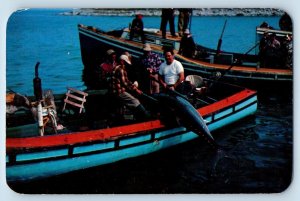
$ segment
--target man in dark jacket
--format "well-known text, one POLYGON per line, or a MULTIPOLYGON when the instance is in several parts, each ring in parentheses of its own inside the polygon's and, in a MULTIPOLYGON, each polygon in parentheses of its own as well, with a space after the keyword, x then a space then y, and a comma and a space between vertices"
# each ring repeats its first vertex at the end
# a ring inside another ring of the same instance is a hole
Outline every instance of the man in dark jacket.
POLYGON ((188 29, 187 28, 184 32, 184 35, 181 40, 180 45, 179 51, 178 53, 186 57, 193 58, 195 56, 196 46, 196 45, 188 29))
POLYGON ((142 20, 142 16, 143 15, 139 14, 135 16, 137 17, 132 21, 130 32, 130 40, 132 40, 134 36, 134 34, 137 34, 141 36, 142 43, 144 44, 145 42, 145 37, 143 28, 144 28, 143 22, 142 20))

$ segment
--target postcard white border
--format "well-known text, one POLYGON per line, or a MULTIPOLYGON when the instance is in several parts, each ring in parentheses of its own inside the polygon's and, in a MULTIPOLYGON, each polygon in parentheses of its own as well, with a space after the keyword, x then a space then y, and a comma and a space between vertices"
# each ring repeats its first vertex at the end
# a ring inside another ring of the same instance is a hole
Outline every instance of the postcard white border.
POLYGON ((145 200, 179 200, 208 200, 212 201, 219 200, 233 201, 233 200, 278 201, 286 200, 290 201, 299 200, 300 196, 300 158, 300 138, 299 120, 299 91, 299 69, 300 61, 299 57, 295 56, 294 61, 294 131, 294 165, 292 182, 289 188, 282 193, 274 194, 199 194, 149 195, 28 195, 18 194, 11 190, 6 184, 5 165, 5 107, 4 102, 5 102, 6 74, 6 26, 9 16, 16 10, 20 8, 101 8, 155 8, 168 7, 181 8, 179 7, 204 8, 278 8, 284 10, 290 14, 293 20, 294 26, 294 55, 300 55, 299 52, 300 43, 298 38, 300 29, 299 28, 300 16, 299 7, 296 0, 287 0, 283 1, 275 0, 254 0, 250 1, 236 0, 216 0, 212 1, 206 0, 164 0, 166 1, 156 0, 147 1, 145 0, 113 0, 106 2, 99 0, 87 0, 83 1, 79 0, 62 0, 58 1, 48 0, 1 0, 0 13, 0 105, 0 190, 1 200, 10 201, 22 201, 27 200, 34 201, 67 200, 79 201, 110 200, 145 200))

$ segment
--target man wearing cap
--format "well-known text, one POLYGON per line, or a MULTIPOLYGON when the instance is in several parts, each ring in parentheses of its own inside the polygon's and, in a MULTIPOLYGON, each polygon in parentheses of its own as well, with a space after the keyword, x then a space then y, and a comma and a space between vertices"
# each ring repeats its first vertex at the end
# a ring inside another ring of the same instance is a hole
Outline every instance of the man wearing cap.
POLYGON ((190 33, 189 29, 185 29, 184 34, 181 40, 180 45, 179 51, 178 53, 186 57, 193 58, 195 56, 196 46, 196 45, 191 34, 190 33))
POLYGON ((107 58, 105 62, 104 62, 100 65, 101 75, 101 80, 103 81, 103 85, 106 87, 108 87, 108 83, 111 77, 113 70, 116 66, 117 65, 116 58, 116 54, 114 50, 112 49, 108 49, 106 53, 107 58))
POLYGON ((125 63, 129 61, 128 56, 124 54, 120 56, 120 65, 116 66, 116 67, 113 71, 110 87, 110 92, 118 98, 122 104, 126 105, 129 109, 133 110, 135 117, 139 120, 143 120, 148 119, 150 115, 149 114, 137 98, 132 95, 132 93, 135 93, 139 95, 143 92, 139 90, 136 85, 131 82, 128 78, 127 72, 126 68, 125 63))
POLYGON ((161 64, 159 71, 159 81, 162 85, 164 88, 168 88, 172 90, 174 90, 180 85, 184 82, 184 69, 182 65, 179 61, 175 60, 174 55, 173 49, 167 48, 164 49, 165 62, 161 64))
POLYGON ((135 33, 140 35, 141 37, 142 42, 144 45, 145 41, 144 28, 143 22, 142 20, 142 16, 141 14, 137 14, 135 20, 134 18, 131 25, 130 34, 130 40, 132 40, 134 36, 135 33))
POLYGON ((143 56, 141 58, 141 64, 143 68, 144 72, 146 72, 146 80, 150 82, 150 86, 149 85, 149 84, 144 87, 148 88, 150 87, 150 88, 149 93, 151 94, 155 93, 159 93, 159 84, 155 81, 152 80, 158 80, 158 76, 159 68, 162 62, 158 54, 152 52, 151 46, 149 44, 145 44, 143 48, 143 52, 144 52, 143 56))

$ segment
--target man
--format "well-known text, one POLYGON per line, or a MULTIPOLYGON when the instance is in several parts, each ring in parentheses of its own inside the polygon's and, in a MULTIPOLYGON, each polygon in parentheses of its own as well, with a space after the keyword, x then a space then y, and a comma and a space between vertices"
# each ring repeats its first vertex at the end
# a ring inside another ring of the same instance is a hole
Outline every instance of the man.
POLYGON ((144 28, 143 22, 142 20, 142 16, 143 15, 139 14, 135 16, 137 17, 132 21, 130 32, 130 40, 132 40, 134 36, 135 33, 141 36, 142 43, 144 44, 145 42, 144 28))
POLYGON ((175 90, 183 81, 184 83, 184 69, 182 65, 179 61, 175 60, 174 55, 173 49, 167 48, 164 51, 165 62, 161 64, 159 71, 159 80, 162 85, 165 89, 168 88, 172 90, 175 90))
POLYGON ((105 62, 103 62, 100 66, 101 77, 100 77, 102 84, 106 89, 108 86, 108 84, 111 78, 112 73, 117 64, 116 59, 116 52, 112 49, 108 49, 106 53, 107 58, 106 58, 105 62))
POLYGON ((162 36, 165 40, 166 36, 166 28, 169 21, 170 31, 172 36, 175 37, 176 37, 175 30, 174 20, 175 16, 174 13, 174 9, 170 9, 172 8, 168 9, 162 9, 161 22, 161 26, 162 36))
POLYGON ((144 120, 148 118, 149 118, 149 114, 137 98, 132 95, 132 93, 135 93, 139 95, 143 93, 128 79, 126 68, 125 65, 126 60, 128 60, 128 56, 126 55, 121 55, 120 60, 120 65, 116 66, 116 67, 113 72, 112 79, 111 78, 110 92, 118 98, 122 104, 123 104, 133 111, 135 116, 138 120, 144 120))
POLYGON ((158 82, 152 80, 158 80, 158 76, 159 68, 162 62, 158 54, 153 53, 150 45, 149 44, 145 44, 143 50, 144 53, 142 57, 141 58, 141 65, 143 68, 143 72, 146 72, 146 75, 145 80, 147 80, 145 86, 150 93, 151 94, 155 93, 159 93, 159 89, 160 87, 158 82), (150 82, 150 86, 149 86, 149 82, 150 82))
POLYGON ((269 35, 269 39, 267 43, 266 50, 266 54, 265 52, 266 57, 265 64, 266 67, 280 67, 280 51, 281 45, 279 41, 277 40, 276 35, 274 32, 273 34, 269 35))
POLYGON ((194 58, 196 49, 196 45, 191 34, 190 33, 189 29, 185 29, 184 34, 184 35, 181 40, 180 45, 179 51, 178 53, 186 57, 190 58, 194 58))
POLYGON ((181 36, 182 38, 184 30, 188 28, 188 25, 190 20, 190 16, 192 12, 192 9, 186 8, 180 8, 182 9, 177 9, 179 10, 178 27, 178 32, 179 36, 181 36))
POLYGON ((259 66, 257 67, 265 67, 266 53, 267 45, 269 40, 269 36, 268 32, 264 32, 263 36, 260 41, 259 46, 259 54, 258 52, 259 59, 259 66))

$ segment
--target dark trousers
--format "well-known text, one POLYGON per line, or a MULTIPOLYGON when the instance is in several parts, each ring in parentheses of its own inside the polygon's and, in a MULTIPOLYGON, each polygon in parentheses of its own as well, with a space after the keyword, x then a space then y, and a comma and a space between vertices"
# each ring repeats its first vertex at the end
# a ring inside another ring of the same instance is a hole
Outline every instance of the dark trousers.
POLYGON ((162 31, 162 35, 165 39, 166 35, 166 30, 167 24, 169 21, 170 31, 172 36, 175 36, 175 30, 174 21, 174 17, 173 15, 171 16, 162 16, 161 27, 162 31))
POLYGON ((137 30, 131 29, 130 32, 130 40, 132 40, 134 36, 135 33, 139 35, 140 36, 141 36, 142 43, 145 43, 145 38, 144 31, 142 30, 137 30))

